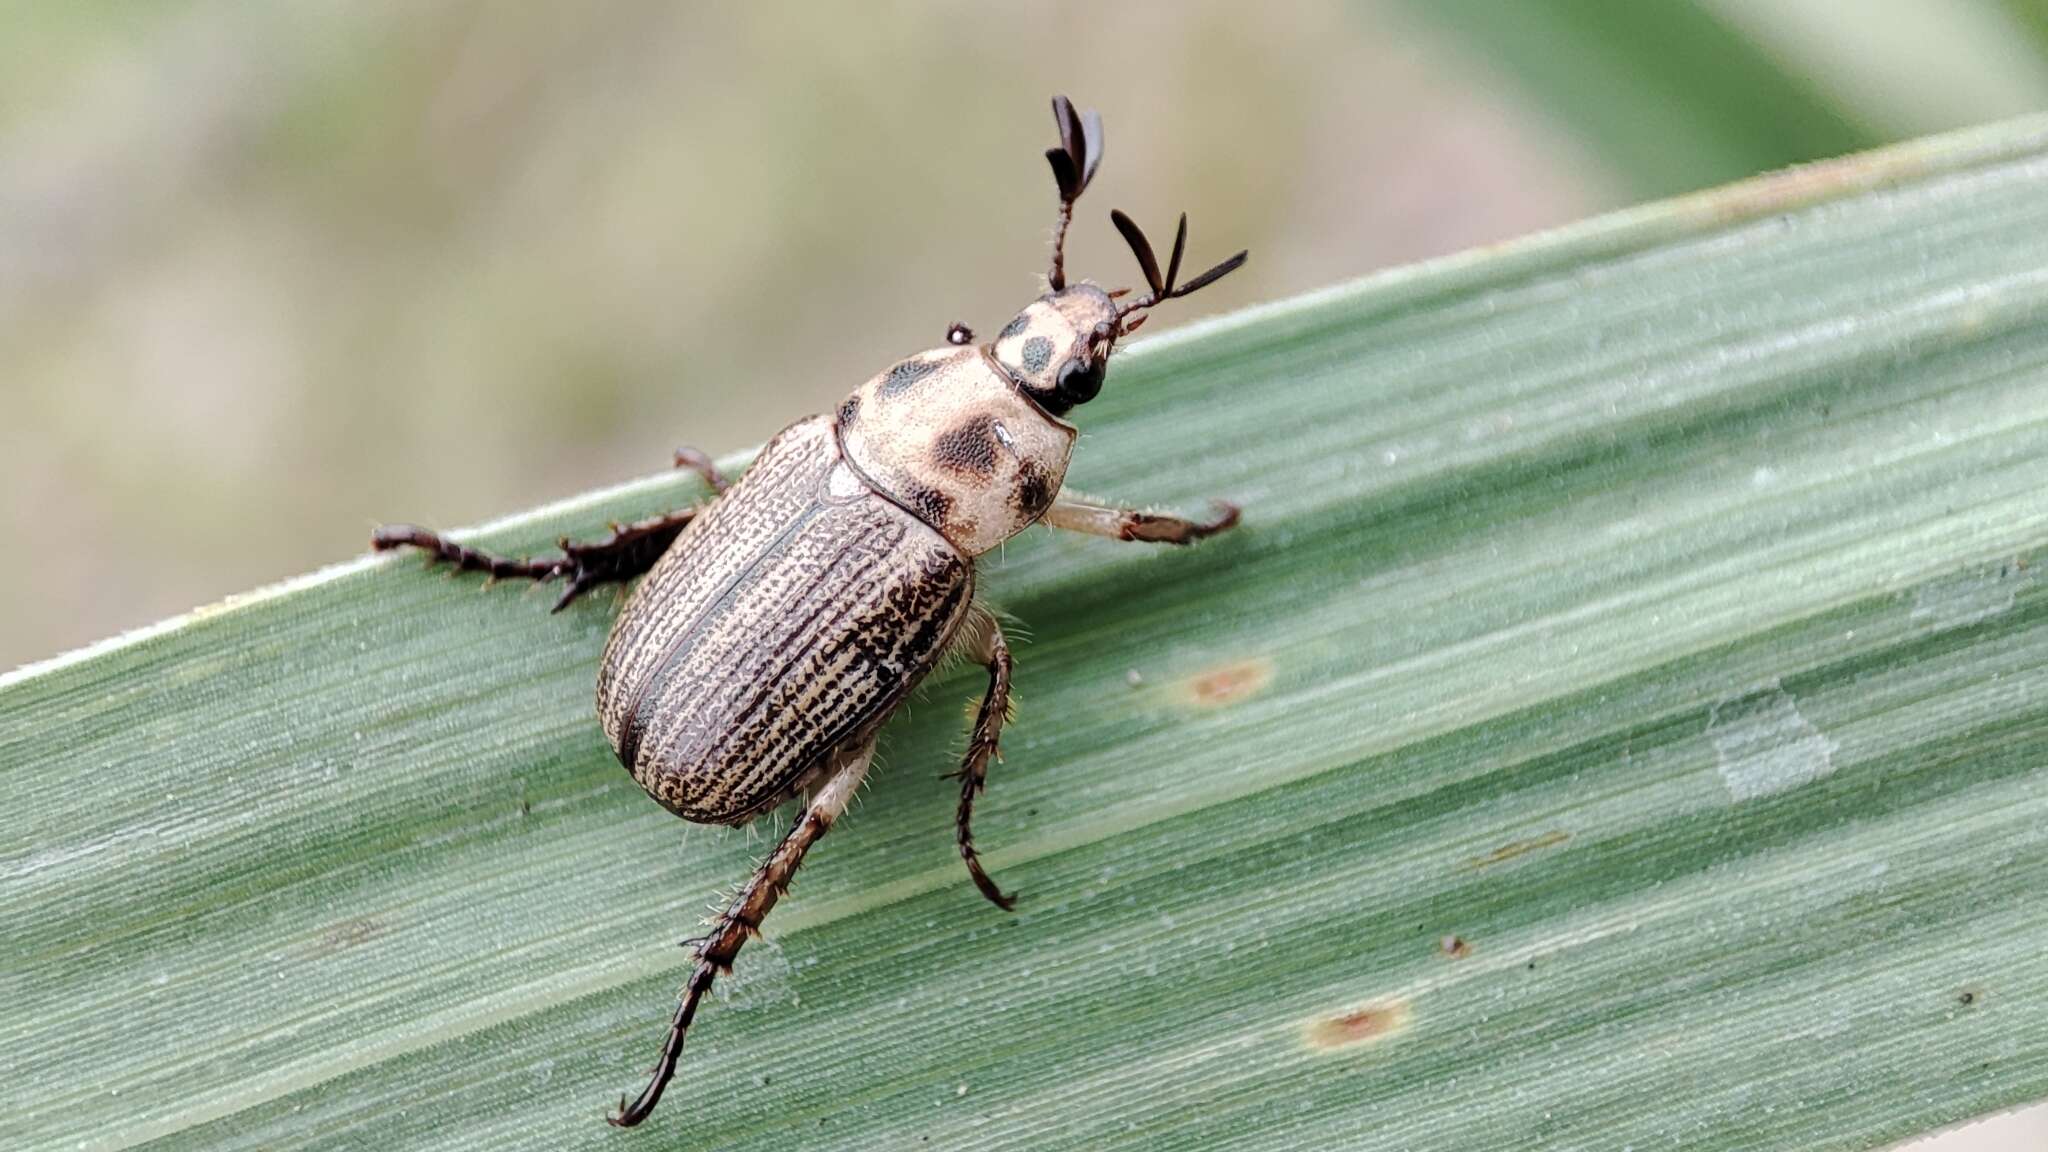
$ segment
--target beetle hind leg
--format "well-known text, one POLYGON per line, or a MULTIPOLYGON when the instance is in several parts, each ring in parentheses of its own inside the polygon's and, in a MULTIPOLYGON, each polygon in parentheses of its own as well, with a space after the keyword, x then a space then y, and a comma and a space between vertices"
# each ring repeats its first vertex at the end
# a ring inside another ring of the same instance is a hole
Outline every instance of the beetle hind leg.
POLYGON ((653 1111, 676 1070, 687 1032, 703 998, 721 972, 729 972, 748 936, 757 935, 762 922, 788 888, 810 847, 828 831, 855 795, 872 759, 875 747, 871 741, 850 752, 814 794, 805 811, 747 883, 733 897, 705 935, 698 940, 694 966, 686 982, 659 1059, 648 1084, 632 1103, 621 1099, 619 1112, 607 1117, 613 1126, 628 1127, 639 1124, 653 1111))
POLYGON ((434 561, 452 564, 457 571, 481 571, 496 579, 530 579, 540 583, 562 577, 566 587, 551 609, 558 612, 597 584, 627 581, 647 572, 700 510, 696 507, 624 525, 614 525, 611 534, 603 540, 583 543, 565 538, 558 543, 563 554, 553 557, 506 557, 460 544, 441 534, 411 525, 385 525, 372 534, 372 548, 381 552, 409 546, 429 553, 434 561))
POLYGON ((961 767, 949 776, 959 779, 961 788, 956 814, 956 840, 962 860, 978 890, 989 900, 1006 911, 1014 909, 1015 897, 1001 890, 984 870, 974 845, 971 824, 974 802, 986 785, 989 761, 999 758, 999 739, 1010 709, 1011 654, 997 619, 984 608, 977 607, 967 625, 971 630, 963 642, 963 651, 989 671, 989 685, 978 710, 975 723, 961 767))
MULTIPOLYGON (((427 552, 433 561, 449 563, 458 571, 484 572, 492 579, 529 579, 542 583, 563 576, 567 586, 550 611, 558 612, 593 587, 603 583, 628 581, 649 571, 704 505, 697 506, 623 525, 615 523, 608 538, 584 544, 564 538, 557 543, 563 555, 555 557, 507 557, 463 545, 433 531, 407 524, 381 526, 372 534, 372 549, 381 552, 409 546, 427 552)), ((674 468, 695 472, 719 496, 727 490, 730 483, 707 454, 684 446, 673 453, 674 468)))

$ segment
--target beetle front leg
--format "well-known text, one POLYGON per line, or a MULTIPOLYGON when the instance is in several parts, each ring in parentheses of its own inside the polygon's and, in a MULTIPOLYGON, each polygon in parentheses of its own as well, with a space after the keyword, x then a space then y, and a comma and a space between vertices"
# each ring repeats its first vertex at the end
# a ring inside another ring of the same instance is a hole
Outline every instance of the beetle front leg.
POLYGON ((855 795, 873 757, 874 745, 871 741, 851 753, 815 793, 805 811, 745 886, 736 894, 698 945, 694 967, 686 983, 659 1059, 647 1086, 629 1106, 622 1096, 619 1113, 607 1117, 614 1126, 629 1127, 639 1124, 652 1112, 675 1071, 688 1030, 701 1001, 720 972, 730 972, 740 950, 749 936, 758 934, 762 922, 788 888, 810 847, 828 831, 855 795))
POLYGON ((989 686, 981 703, 961 768, 949 777, 960 779, 961 789, 956 815, 956 840, 959 852, 977 888, 988 899, 1006 911, 1014 909, 1014 896, 1004 893, 985 872, 973 843, 971 823, 974 800, 985 787, 990 759, 998 758, 1000 733, 1009 713, 1012 658, 997 619, 978 605, 968 623, 970 632, 962 644, 966 654, 989 671, 989 686))
POLYGON ((1063 489, 1040 521, 1050 527, 1120 540, 1185 544, 1225 531, 1238 523, 1241 509, 1233 503, 1219 500, 1212 502, 1218 513, 1211 520, 1199 521, 1171 515, 1145 512, 1096 503, 1077 496, 1063 489))

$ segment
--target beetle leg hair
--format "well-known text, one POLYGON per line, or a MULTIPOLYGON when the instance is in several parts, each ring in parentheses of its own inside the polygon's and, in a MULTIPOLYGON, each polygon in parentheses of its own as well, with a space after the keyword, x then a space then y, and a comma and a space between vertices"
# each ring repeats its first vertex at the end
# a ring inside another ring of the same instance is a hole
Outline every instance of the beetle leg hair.
POLYGON ((1040 521, 1055 529, 1091 534, 1118 540, 1186 544, 1225 531, 1239 522, 1240 507, 1227 501, 1212 501, 1217 514, 1206 522, 1170 515, 1147 512, 1095 503, 1063 489, 1040 521))
POLYGON ((461 545, 440 534, 410 525, 383 525, 372 534, 372 547, 379 552, 411 546, 428 552, 435 561, 450 563, 459 571, 482 571, 494 579, 522 578, 543 582, 562 576, 567 584, 551 610, 558 612, 599 583, 627 581, 649 571, 701 508, 695 507, 616 527, 606 539, 583 544, 564 538, 559 544, 563 555, 553 557, 510 558, 461 545))
POLYGON ((622 1098, 619 1112, 607 1118, 614 1126, 629 1127, 639 1124, 653 1111, 676 1069, 688 1029, 700 1003, 720 972, 729 972, 747 937, 759 934, 759 926, 792 881, 808 849, 827 832, 857 792, 875 753, 872 739, 843 755, 840 765, 815 792, 803 814, 750 879, 733 897, 707 934, 698 943, 695 964, 684 988, 660 1057, 647 1086, 630 1105, 622 1098))
POLYGON ((974 801, 986 785, 989 762, 999 756, 999 738, 1010 709, 1011 654, 998 621, 986 608, 975 604, 967 621, 958 650, 989 670, 989 685, 981 703, 961 767, 949 777, 959 779, 961 788, 956 815, 956 840, 960 854, 977 888, 987 899, 1006 911, 1014 908, 1015 897, 1002 891, 985 872, 974 845, 971 824, 974 801))

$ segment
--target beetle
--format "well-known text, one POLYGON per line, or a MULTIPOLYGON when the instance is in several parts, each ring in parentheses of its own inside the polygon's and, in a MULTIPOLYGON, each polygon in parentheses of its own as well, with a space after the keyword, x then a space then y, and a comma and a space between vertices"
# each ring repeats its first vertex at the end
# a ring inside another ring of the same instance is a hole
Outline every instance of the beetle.
POLYGON ((1094 503, 1061 487, 1077 431, 1066 415, 1099 394, 1111 352, 1160 303, 1197 291, 1244 264, 1242 251, 1182 284, 1178 279, 1188 231, 1183 213, 1164 273, 1145 234, 1120 210, 1110 216, 1138 260, 1148 290, 1143 296, 1067 280, 1062 260, 1075 202, 1092 180, 1102 155, 1101 121, 1060 96, 1052 102, 1061 142, 1045 153, 1060 193, 1046 290, 984 345, 961 323, 948 329, 946 345, 904 359, 858 387, 835 411, 798 420, 770 440, 738 483, 729 484, 705 455, 684 449, 675 464, 700 473, 715 493, 709 503, 623 526, 593 544, 562 540, 558 557, 494 556, 409 524, 376 530, 374 549, 422 548, 433 560, 499 578, 564 581, 557 612, 596 585, 644 576, 615 621, 601 659, 596 705, 605 735, 632 777, 668 811, 692 822, 738 826, 806 794, 801 816, 696 943, 694 962, 648 1086, 608 1120, 629 1127, 648 1117, 671 1079, 701 1000, 787 889, 806 853, 845 810, 869 767, 881 725, 949 652, 982 664, 989 676, 957 776, 956 846, 975 887, 1001 909, 1014 905, 980 863, 970 825, 1009 711, 1012 656, 996 616, 974 598, 976 559, 1033 524, 1124 540, 1188 544, 1236 525, 1240 509, 1221 500, 1212 519, 1197 520, 1094 503))

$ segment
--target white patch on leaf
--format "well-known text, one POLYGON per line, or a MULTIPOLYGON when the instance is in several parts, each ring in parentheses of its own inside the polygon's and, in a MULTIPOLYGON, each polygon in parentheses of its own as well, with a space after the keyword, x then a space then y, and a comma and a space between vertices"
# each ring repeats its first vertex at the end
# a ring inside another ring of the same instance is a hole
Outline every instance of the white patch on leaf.
POLYGON ((1826 778, 1836 770, 1832 758, 1838 747, 1801 714, 1793 697, 1775 684, 1763 689, 1719 702, 1711 711, 1706 732, 1716 751, 1718 772, 1734 803, 1772 795, 1826 778))

